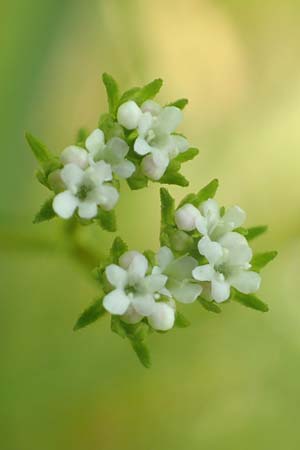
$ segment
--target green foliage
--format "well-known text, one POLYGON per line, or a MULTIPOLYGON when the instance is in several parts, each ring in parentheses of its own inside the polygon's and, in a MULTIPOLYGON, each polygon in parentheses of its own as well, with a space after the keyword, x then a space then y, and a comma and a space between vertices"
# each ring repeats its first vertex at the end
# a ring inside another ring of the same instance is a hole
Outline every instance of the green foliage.
POLYGON ((197 207, 203 202, 209 199, 214 197, 218 188, 219 184, 218 180, 214 179, 207 185, 203 188, 196 194, 189 194, 185 197, 183 199, 180 203, 178 207, 178 208, 182 206, 187 203, 190 203, 197 207))
POLYGON ((205 299, 202 297, 198 297, 198 299, 197 299, 199 302, 203 307, 205 309, 210 312, 216 313, 218 314, 222 312, 221 308, 213 301, 209 301, 205 299))
POLYGON ((184 152, 178 154, 175 160, 181 163, 189 161, 195 158, 199 153, 199 149, 195 148, 190 148, 184 152))
POLYGON ((264 225, 260 226, 257 226, 249 228, 248 229, 247 235, 246 237, 248 241, 250 241, 263 234, 268 230, 268 226, 264 225))
POLYGON ((86 140, 89 135, 89 131, 85 128, 80 128, 77 133, 76 140, 77 145, 82 146, 84 146, 86 140))
POLYGON ((99 208, 97 218, 96 220, 98 221, 103 229, 110 232, 114 232, 117 230, 116 219, 115 211, 114 210, 108 211, 106 211, 101 208, 99 208))
POLYGON ((175 203, 174 199, 173 198, 169 193, 167 189, 163 188, 160 189, 161 211, 161 219, 162 225, 171 225, 174 223, 175 203))
POLYGON ((128 179, 127 178, 127 183, 131 190, 138 190, 144 188, 148 186, 149 179, 138 169, 137 169, 132 176, 128 179))
POLYGON ((74 327, 74 331, 78 330, 91 324, 96 321, 106 313, 106 311, 103 306, 103 297, 97 299, 85 310, 83 312, 78 319, 74 327))
POLYGON ((257 272, 258 272, 263 268, 277 256, 278 252, 276 251, 268 251, 270 252, 258 253, 253 256, 251 263, 252 269, 253 270, 257 272))
POLYGON ((38 162, 42 164, 47 163, 54 158, 53 157, 53 156, 46 146, 45 144, 44 144, 31 134, 27 132, 26 132, 25 136, 28 143, 32 151, 38 162))
POLYGON ((117 114, 116 113, 119 102, 119 89, 117 83, 112 76, 106 73, 103 73, 102 78, 104 84, 106 89, 109 108, 109 112, 113 115, 117 114))
POLYGON ((184 98, 182 98, 177 100, 173 102, 172 102, 165 106, 174 106, 182 110, 183 110, 188 103, 188 99, 184 98))
POLYGON ((55 217, 56 217, 56 215, 53 209, 53 197, 51 197, 43 204, 40 210, 36 215, 34 218, 33 223, 36 224, 46 221, 48 221, 55 217))
POLYGON ((190 326, 190 321, 187 319, 186 319, 184 315, 178 311, 176 311, 175 320, 175 321, 174 325, 179 328, 185 328, 189 326, 190 326))
POLYGON ((142 341, 135 340, 131 340, 131 345, 137 356, 142 365, 146 368, 150 368, 152 363, 151 362, 151 357, 150 352, 146 344, 142 341))
POLYGON ((111 259, 114 264, 118 264, 119 260, 120 257, 128 250, 128 246, 127 245, 120 237, 116 237, 113 242, 110 252, 111 259))
POLYGON ((153 98, 157 95, 161 88, 163 83, 162 79, 158 78, 146 85, 136 92, 133 99, 138 105, 142 105, 145 101, 153 98))
POLYGON ((141 89, 140 87, 133 87, 125 92, 121 97, 120 101, 119 102, 119 106, 124 103, 131 100, 135 101, 134 100, 138 93, 141 89))
POLYGON ((143 252, 144 256, 145 256, 152 267, 156 265, 156 257, 155 253, 151 250, 147 250, 143 252))
POLYGON ((99 128, 104 132, 106 142, 110 140, 113 137, 118 137, 123 138, 124 136, 123 130, 121 126, 116 122, 113 115, 111 114, 104 114, 100 116, 99 125, 98 123, 99 128))
POLYGON ((268 312, 269 310, 268 305, 264 303, 264 302, 254 295, 252 294, 245 294, 241 293, 236 290, 233 290, 233 294, 231 298, 231 300, 235 301, 249 308, 257 310, 263 312, 268 312))

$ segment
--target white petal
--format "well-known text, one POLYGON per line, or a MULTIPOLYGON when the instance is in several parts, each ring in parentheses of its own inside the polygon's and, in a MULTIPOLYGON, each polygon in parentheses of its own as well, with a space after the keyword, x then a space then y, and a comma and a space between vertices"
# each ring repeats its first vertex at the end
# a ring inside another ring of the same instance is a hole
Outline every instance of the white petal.
POLYGON ((56 213, 59 216, 65 219, 69 219, 74 214, 75 210, 78 205, 78 199, 69 191, 65 191, 55 196, 53 203, 53 209, 56 213))
POLYGON ((180 230, 189 231, 190 231, 194 230, 196 226, 196 222, 200 215, 199 211, 194 205, 190 204, 185 204, 176 211, 175 216, 175 222, 177 226, 180 230))
POLYGON ((140 137, 145 137, 145 136, 151 128, 153 124, 153 118, 150 112, 147 112, 143 113, 139 121, 138 128, 138 132, 140 137))
POLYGON ((157 260, 159 267, 163 270, 169 265, 174 258, 174 256, 172 252, 167 246, 163 246, 159 251, 157 254, 157 260))
POLYGON ((132 298, 131 302, 135 309, 138 313, 144 316, 149 316, 153 312, 155 305, 155 301, 152 295, 150 294, 147 294, 143 295, 134 295, 133 300, 132 298))
POLYGON ((241 270, 233 276, 230 277, 230 281, 231 285, 241 292, 245 294, 253 293, 257 291, 259 289, 261 281, 261 278, 259 274, 255 272, 251 271, 241 270))
POLYGON ((131 161, 125 160, 120 163, 120 164, 113 166, 113 171, 121 178, 127 179, 128 178, 135 172, 135 166, 131 161))
POLYGON ((219 280, 215 279, 212 281, 211 288, 211 293, 212 299, 213 299, 218 303, 225 301, 229 298, 230 294, 230 284, 225 280, 219 280))
POLYGON ((208 219, 211 226, 215 225, 219 222, 220 218, 220 208, 217 202, 213 199, 208 199, 208 200, 202 203, 200 207, 200 209, 204 216, 208 219))
POLYGON ((103 305, 106 310, 112 314, 119 315, 121 315, 125 313, 128 308, 130 301, 128 297, 123 290, 117 289, 111 292, 104 297, 103 301, 103 305))
POLYGON ((161 155, 161 157, 155 156, 152 153, 151 155, 147 155, 142 161, 141 166, 143 173, 149 178, 153 180, 159 180, 164 174, 169 164, 169 160, 165 155, 161 155))
POLYGON ((127 129, 130 130, 136 129, 138 126, 138 124, 142 114, 142 112, 138 105, 133 101, 128 101, 120 106, 118 110, 117 117, 118 122, 127 129))
POLYGON ((105 151, 105 155, 107 156, 107 160, 112 164, 116 164, 122 162, 127 154, 129 150, 129 147, 127 143, 122 139, 118 137, 113 137, 107 144, 105 151))
POLYGON ((104 148, 105 143, 105 139, 103 131, 99 129, 96 129, 90 134, 86 140, 86 144, 85 142, 86 147, 90 153, 94 156, 104 148))
POLYGON ((222 219, 226 227, 227 224, 227 231, 230 231, 241 226, 245 221, 246 219, 246 214, 244 210, 243 210, 238 206, 233 206, 226 211, 222 219))
POLYGON ((78 188, 83 181, 84 180, 85 172, 76 165, 74 164, 67 164, 61 171, 61 178, 64 183, 72 192, 76 193, 78 188))
POLYGON ((166 303, 162 302, 157 302, 155 306, 153 313, 149 316, 148 320, 151 327, 157 330, 166 331, 172 328, 174 324, 175 318, 175 311, 171 306, 166 303))
POLYGON ((147 112, 151 113, 154 116, 156 116, 161 112, 162 108, 160 105, 152 100, 147 100, 141 105, 141 109, 144 113, 147 112))
POLYGON ((195 268, 192 273, 194 278, 199 281, 210 281, 213 279, 214 275, 215 272, 213 268, 210 264, 205 264, 207 265, 202 265, 195 268))
POLYGON ((168 290, 171 292, 173 298, 179 302, 188 304, 194 302, 201 293, 203 288, 199 284, 193 283, 187 280, 184 281, 170 280, 167 285, 168 290))
POLYGON ((103 161, 99 161, 87 170, 85 174, 85 178, 92 181, 95 185, 101 185, 103 182, 112 180, 112 170, 111 165, 103 161))
POLYGON ((108 280, 110 284, 120 289, 124 288, 126 286, 128 279, 127 272, 121 267, 115 264, 110 264, 112 265, 107 266, 105 270, 105 273, 108 280))
POLYGON ((198 265, 198 263, 196 259, 190 256, 184 256, 180 257, 172 261, 165 270, 165 274, 169 276, 178 280, 182 280, 190 278, 192 278, 192 272, 194 268, 198 265))
POLYGON ((65 190, 67 188, 66 187, 61 178, 61 171, 62 170, 58 169, 49 174, 48 178, 48 182, 51 188, 54 192, 60 192, 65 190))
POLYGON ((152 148, 147 142, 145 139, 138 137, 135 142, 134 145, 134 151, 138 154, 143 156, 147 154, 152 152, 152 148))
POLYGON ((178 153, 182 153, 186 151, 189 147, 189 143, 188 143, 187 139, 182 136, 178 135, 174 135, 173 137, 172 135, 172 141, 173 145, 177 152, 178 153))
POLYGON ((72 145, 74 146, 70 146, 63 150, 61 154, 61 162, 65 165, 70 164, 74 164, 81 168, 81 169, 85 169, 88 165, 88 155, 85 149, 72 145))
POLYGON ((134 258, 135 258, 138 256, 143 256, 140 252, 132 250, 133 251, 128 251, 123 254, 119 259, 119 264, 126 270, 128 269, 134 258))
POLYGON ((228 232, 223 236, 219 239, 219 243, 228 250, 226 254, 225 253, 226 261, 229 265, 243 265, 249 263, 252 257, 252 251, 245 237, 240 234, 236 232, 228 232))
POLYGON ((97 202, 105 211, 109 211, 113 209, 116 205, 119 199, 119 193, 115 187, 107 185, 103 185, 93 191, 93 193, 95 196, 97 202))
POLYGON ((165 285, 167 281, 167 276, 160 274, 151 274, 144 279, 144 283, 143 284, 145 287, 146 291, 150 293, 154 293, 160 291, 165 285))
POLYGON ((208 222, 207 218, 200 213, 200 210, 199 212, 199 216, 196 218, 195 223, 197 229, 201 234, 205 236, 208 235, 209 230, 208 229, 208 222))
POLYGON ((160 131, 159 132, 168 134, 174 132, 175 130, 181 122, 183 118, 183 114, 181 110, 178 108, 173 106, 169 106, 164 108, 163 109, 160 113, 157 120, 157 124, 155 128, 156 128, 160 131))
POLYGON ((126 323, 131 324, 135 324, 139 322, 143 319, 144 316, 138 313, 137 312, 131 304, 128 308, 124 315, 122 315, 121 319, 126 323))
POLYGON ((148 262, 146 257, 140 253, 136 251, 129 251, 127 252, 126 252, 120 257, 119 262, 122 267, 127 270, 130 275, 131 276, 135 277, 142 278, 144 277, 147 271, 148 267, 148 262))
POLYGON ((81 218, 86 219, 90 219, 96 217, 98 212, 97 205, 95 202, 84 201, 80 201, 79 204, 78 213, 81 218))
POLYGON ((198 249, 200 254, 204 256, 205 256, 209 263, 213 265, 219 262, 223 258, 224 252, 222 247, 220 243, 211 241, 208 237, 203 237, 198 243, 198 249))

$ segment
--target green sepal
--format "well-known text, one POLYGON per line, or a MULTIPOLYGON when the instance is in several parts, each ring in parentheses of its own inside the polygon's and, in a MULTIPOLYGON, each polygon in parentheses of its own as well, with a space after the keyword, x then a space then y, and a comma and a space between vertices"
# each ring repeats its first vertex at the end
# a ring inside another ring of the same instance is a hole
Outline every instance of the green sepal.
POLYGON ((195 158, 199 153, 199 149, 195 148, 189 148, 189 149, 183 152, 178 154, 175 159, 177 161, 181 163, 189 161, 195 158))
POLYGON ((128 185, 131 190, 138 190, 144 188, 148 186, 149 179, 143 174, 141 172, 138 168, 131 177, 126 180, 128 185))
POLYGON ((255 254, 252 259, 251 262, 251 270, 258 272, 263 268, 277 256, 278 252, 276 251, 268 251, 270 252, 259 253, 255 254))
POLYGON ((85 327, 93 323, 103 316, 106 312, 105 308, 103 306, 103 297, 101 297, 97 299, 86 309, 85 309, 78 319, 73 329, 75 331, 85 327))
POLYGON ((126 330, 123 325, 125 323, 123 322, 122 322, 119 316, 113 315, 111 317, 111 330, 122 338, 126 338, 127 336, 126 330))
POLYGON ((34 218, 33 223, 36 224, 53 219, 56 215, 53 209, 53 201, 54 197, 52 197, 45 201, 38 213, 36 214, 34 218))
POLYGON ((112 261, 114 264, 118 264, 119 263, 119 259, 127 250, 128 252, 128 247, 126 243, 119 237, 116 237, 113 242, 110 252, 110 256, 112 261))
POLYGON ((108 211, 106 211, 101 208, 98 209, 98 214, 96 219, 104 230, 111 232, 115 232, 117 229, 115 210, 108 211))
POLYGON ((110 140, 111 138, 116 137, 124 138, 124 133, 122 127, 114 120, 114 116, 111 114, 102 114, 99 120, 98 126, 103 132, 104 133, 106 142, 110 140))
POLYGON ((233 290, 233 294, 232 295, 231 300, 235 301, 247 307, 263 312, 267 312, 270 310, 269 309, 268 305, 261 300, 259 298, 252 294, 245 294, 241 293, 236 290, 233 290))
POLYGON ((109 112, 113 115, 115 115, 118 107, 119 101, 119 89, 117 83, 112 76, 106 73, 103 73, 102 78, 104 84, 106 89, 107 96, 109 108, 109 112))
POLYGON ((49 190, 50 186, 49 188, 48 178, 45 173, 42 169, 38 169, 36 172, 36 177, 39 182, 40 183, 44 186, 48 188, 49 190))
POLYGON ((163 83, 162 79, 158 78, 149 83, 136 92, 133 99, 138 105, 142 105, 145 101, 153 98, 157 95, 161 88, 163 83))
POLYGON ((76 138, 76 144, 80 146, 85 146, 85 142, 89 135, 89 131, 85 128, 80 128, 77 133, 76 138))
POLYGON ((218 179, 214 179, 209 183, 196 194, 189 194, 183 198, 183 199, 179 204, 178 208, 179 208, 185 204, 190 203, 197 207, 203 202, 209 199, 214 197, 218 188, 219 184, 218 179))
POLYGON ((189 326, 190 326, 190 322, 183 314, 178 311, 176 311, 174 326, 180 328, 185 328, 189 326))
POLYGON ((163 188, 160 189, 161 213, 161 222, 162 226, 169 225, 173 225, 174 223, 175 205, 175 201, 173 197, 170 194, 167 189, 163 188))
POLYGON ((147 259, 151 266, 154 267, 156 264, 156 256, 155 252, 154 252, 151 250, 147 250, 143 252, 143 254, 147 259))
POLYGON ((188 99, 184 98, 180 98, 182 99, 179 99, 166 105, 167 106, 174 106, 182 110, 183 110, 188 103, 189 102, 188 99))
POLYGON ((250 241, 258 237, 263 234, 268 230, 268 226, 264 225, 260 226, 256 226, 249 228, 248 229, 247 235, 246 237, 248 241, 250 241))
POLYGON ((135 340, 131 340, 131 344, 133 349, 142 365, 146 368, 150 368, 152 363, 151 362, 151 357, 149 349, 146 344, 142 341, 135 340))
POLYGON ((218 314, 222 312, 221 308, 213 301, 211 301, 207 300, 202 297, 198 297, 198 299, 197 299, 199 302, 203 307, 205 309, 210 312, 212 312, 218 314))
POLYGON ((168 172, 168 169, 165 174, 160 178, 159 182, 162 184, 177 185, 177 186, 186 187, 189 185, 189 181, 182 175, 178 172, 168 172))

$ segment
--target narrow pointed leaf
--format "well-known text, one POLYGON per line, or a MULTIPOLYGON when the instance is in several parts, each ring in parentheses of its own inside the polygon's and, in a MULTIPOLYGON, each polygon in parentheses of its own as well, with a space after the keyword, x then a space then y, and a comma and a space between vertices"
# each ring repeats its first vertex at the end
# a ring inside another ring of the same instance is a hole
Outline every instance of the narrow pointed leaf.
POLYGON ((141 89, 140 87, 133 87, 125 92, 121 97, 120 101, 119 102, 119 106, 124 103, 131 100, 134 101, 138 95, 141 89))
POLYGON ((105 211, 101 209, 99 209, 97 219, 104 230, 111 232, 115 232, 117 228, 115 211, 114 210, 110 211, 105 211))
POLYGON ((235 290, 233 295, 232 300, 236 301, 241 304, 252 309, 254 309, 263 312, 268 312, 269 308, 267 304, 266 304, 253 294, 244 294, 239 292, 235 290))
POLYGON ((145 102, 145 101, 153 98, 157 95, 161 88, 163 83, 162 79, 159 78, 154 80, 140 89, 136 94, 135 96, 135 100, 138 105, 140 105, 145 102))
POLYGON ((160 189, 161 211, 161 219, 162 225, 171 225, 174 223, 175 203, 174 199, 169 193, 167 189, 163 188, 160 189))
POLYGON ((203 307, 205 309, 210 312, 216 313, 218 314, 222 312, 221 308, 214 302, 213 301, 209 301, 201 297, 200 297, 197 299, 199 302, 203 307))
POLYGON ((167 173, 159 180, 161 184, 177 185, 183 187, 187 187, 189 184, 189 182, 184 176, 177 172, 172 172, 174 173, 167 173))
POLYGON ((186 108, 185 107, 188 103, 188 99, 184 98, 180 98, 182 99, 179 99, 175 101, 168 104, 167 106, 174 106, 182 110, 182 109, 186 108))
POLYGON ((25 135, 27 141, 34 155, 38 161, 39 162, 43 164, 49 162, 53 157, 53 156, 46 146, 45 144, 44 144, 31 134, 27 132, 25 135))
POLYGON ((116 82, 112 76, 106 73, 102 74, 102 79, 106 89, 109 108, 109 112, 114 115, 115 115, 119 102, 119 91, 118 86, 116 82))
POLYGON ((151 358, 149 350, 145 343, 141 341, 135 340, 131 340, 131 345, 137 356, 142 365, 146 368, 150 368, 151 366, 151 358))
POLYGON ((184 152, 180 153, 175 159, 177 159, 175 160, 181 163, 189 161, 193 159, 199 154, 199 150, 196 148, 190 148, 184 152))
POLYGON ((262 268, 263 268, 277 256, 278 252, 276 251, 268 251, 270 252, 259 253, 254 255, 251 262, 252 270, 259 272, 262 268))
POLYGON ((175 321, 174 325, 179 328, 185 328, 189 326, 190 326, 190 322, 183 314, 178 311, 176 311, 175 321))
POLYGON ((46 201, 42 206, 40 210, 36 215, 33 221, 34 224, 40 223, 46 221, 48 221, 55 217, 56 217, 56 215, 54 211, 52 206, 54 197, 52 197, 46 201))
POLYGON ((268 230, 268 226, 264 225, 260 226, 257 226, 249 228, 248 227, 248 232, 246 237, 248 241, 250 241, 263 234, 268 230))
POLYGON ((128 249, 128 247, 126 243, 119 237, 116 237, 113 242, 110 252, 110 253, 113 263, 118 264, 120 256, 124 254, 128 249))
POLYGON ((217 179, 215 179, 210 182, 210 183, 200 190, 197 194, 197 198, 198 206, 203 202, 209 199, 209 198, 213 198, 215 195, 219 185, 219 183, 217 179))
POLYGON ((74 331, 78 330, 91 324, 98 320, 101 317, 106 313, 106 311, 103 306, 103 297, 97 299, 81 314, 76 323, 74 327, 74 331))

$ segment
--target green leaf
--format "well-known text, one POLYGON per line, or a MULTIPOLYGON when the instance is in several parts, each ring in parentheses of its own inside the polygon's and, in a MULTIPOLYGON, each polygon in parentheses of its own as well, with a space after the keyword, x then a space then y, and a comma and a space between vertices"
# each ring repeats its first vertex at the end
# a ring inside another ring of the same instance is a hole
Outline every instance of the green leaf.
POLYGON ((201 297, 200 297, 197 299, 199 302, 204 308, 205 309, 210 312, 216 313, 218 314, 222 312, 221 308, 214 302, 213 301, 209 301, 201 297))
POLYGON ((269 310, 268 305, 266 304, 253 294, 244 294, 234 290, 234 293, 232 297, 232 300, 236 301, 241 304, 247 307, 263 312, 268 312, 269 310))
POLYGON ((268 230, 268 226, 264 225, 260 226, 257 226, 249 228, 248 227, 248 232, 246 237, 248 241, 250 241, 254 239, 264 233, 268 230))
POLYGON ((28 143, 31 148, 33 153, 37 160, 39 162, 43 164, 49 162, 52 158, 53 160, 53 156, 46 146, 45 144, 44 144, 36 138, 31 134, 27 132, 26 132, 25 136, 28 143))
MULTIPOLYGON (((239 227, 234 230, 234 231, 239 233, 246 237, 247 240, 248 233, 248 229, 243 227, 239 227)), ((221 216, 225 215, 224 214, 222 215, 221 216)), ((225 211, 223 212, 225 213, 225 211)))
POLYGON ((178 209, 185 204, 190 203, 194 205, 198 205, 197 198, 196 194, 191 193, 187 195, 186 195, 179 204, 177 209, 178 209))
POLYGON ((276 251, 268 251, 270 252, 259 253, 254 255, 251 262, 251 269, 254 271, 258 272, 263 268, 277 256, 278 252, 276 251))
POLYGON ((180 98, 182 99, 179 99, 175 101, 168 104, 167 106, 174 106, 182 110, 182 109, 186 108, 185 107, 188 103, 188 99, 184 98, 180 98))
POLYGON ((149 181, 147 177, 137 170, 131 177, 127 179, 127 183, 131 190, 138 190, 147 187, 149 181))
POLYGON ((111 317, 111 330, 118 335, 123 338, 123 339, 127 337, 126 329, 124 327, 124 322, 122 322, 119 316, 114 315, 112 316, 111 317))
POLYGON ((146 368, 150 368, 151 366, 151 359, 149 350, 145 343, 141 341, 135 340, 131 340, 131 345, 137 356, 142 365, 146 368))
POLYGON ((189 149, 181 153, 175 158, 178 162, 182 163, 193 159, 199 154, 199 150, 196 148, 189 148, 189 149))
POLYGON ((98 212, 98 214, 97 218, 102 228, 107 231, 111 232, 115 232, 117 228, 115 211, 114 210, 108 211, 104 211, 104 210, 100 208, 98 212))
POLYGON ((197 194, 197 198, 198 206, 203 202, 209 199, 209 198, 213 198, 215 195, 219 185, 219 183, 217 179, 215 179, 210 182, 210 183, 200 190, 197 194))
POLYGON ((189 182, 184 176, 177 172, 169 173, 166 172, 160 179, 161 180, 159 180, 161 184, 178 185, 178 186, 185 187, 189 185, 189 182))
POLYGON ((122 128, 114 119, 113 115, 111 114, 104 114, 100 117, 98 125, 99 127, 104 133, 106 141, 107 141, 114 137, 118 137, 123 138, 124 134, 122 128))
POLYGON ((136 92, 134 99, 137 104, 140 105, 145 102, 145 101, 153 98, 157 95, 161 88, 163 83, 162 79, 159 78, 154 80, 140 89, 140 90, 136 92))
POLYGON ((103 72, 102 79, 106 89, 109 108, 109 112, 113 115, 115 115, 119 102, 119 91, 118 86, 116 82, 111 75, 108 74, 103 72))
POLYGON ((175 320, 174 326, 181 328, 185 328, 189 326, 190 326, 190 321, 187 319, 186 319, 184 315, 178 311, 176 311, 175 320))
POLYGON ((73 329, 75 331, 87 326, 96 321, 106 313, 106 311, 103 306, 103 297, 97 299, 81 314, 76 323, 73 329))
POLYGON ((151 250, 147 250, 143 252, 144 256, 146 257, 148 261, 151 265, 153 268, 156 264, 156 257, 155 253, 151 250))
POLYGON ((76 140, 77 145, 81 145, 85 144, 85 142, 89 134, 88 130, 84 128, 80 128, 77 133, 76 140))
POLYGON ((40 223, 46 221, 48 221, 55 217, 56 217, 56 215, 53 209, 53 201, 54 197, 51 197, 43 204, 40 210, 36 215, 33 221, 34 224, 40 223))
POLYGON ((161 221, 162 225, 166 225, 166 224, 170 225, 174 224, 175 203, 174 199, 169 193, 167 189, 163 188, 160 189, 161 211, 161 221))
POLYGON ((124 103, 131 100, 135 101, 135 99, 141 89, 140 87, 133 87, 125 92, 121 97, 119 104, 119 106, 124 103))
POLYGON ((120 256, 121 257, 127 250, 128 252, 128 247, 126 243, 119 237, 116 237, 113 242, 110 252, 111 258, 113 262, 113 263, 118 264, 120 256))

